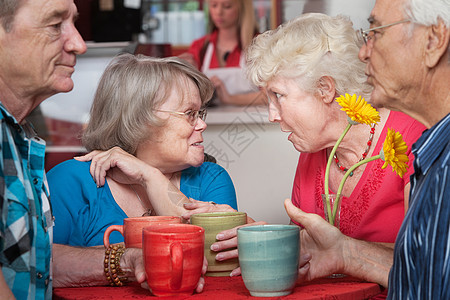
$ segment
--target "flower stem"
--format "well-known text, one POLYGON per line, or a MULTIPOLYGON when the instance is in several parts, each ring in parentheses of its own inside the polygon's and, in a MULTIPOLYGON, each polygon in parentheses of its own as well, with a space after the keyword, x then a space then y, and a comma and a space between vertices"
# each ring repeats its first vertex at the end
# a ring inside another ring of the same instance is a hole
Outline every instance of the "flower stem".
POLYGON ((335 203, 333 209, 332 219, 334 220, 337 212, 337 207, 338 207, 342 197, 340 196, 342 192, 343 187, 345 183, 345 182, 352 172, 361 165, 375 160, 381 158, 380 154, 366 159, 362 160, 351 167, 348 170, 345 174, 341 181, 337 191, 335 203))
POLYGON ((325 180, 324 184, 325 186, 326 203, 326 207, 328 214, 329 217, 330 215, 329 221, 331 225, 334 225, 334 217, 331 213, 331 206, 329 196, 329 175, 331 164, 333 160, 333 158, 339 145, 351 127, 353 125, 349 123, 340 137, 332 149, 328 159, 327 166, 326 165, 325 180))

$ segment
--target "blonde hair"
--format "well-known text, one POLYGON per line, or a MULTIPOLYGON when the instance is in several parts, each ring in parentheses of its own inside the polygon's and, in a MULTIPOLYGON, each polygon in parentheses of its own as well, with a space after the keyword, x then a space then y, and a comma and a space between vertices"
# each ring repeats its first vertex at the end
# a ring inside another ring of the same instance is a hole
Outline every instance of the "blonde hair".
MULTIPOLYGON (((253 38, 258 31, 257 26, 253 4, 253 0, 235 0, 239 5, 239 16, 238 20, 239 24, 238 24, 241 49, 245 50, 251 43, 253 38)), ((209 31, 210 33, 217 29, 209 14, 209 31)))
POLYGON ((240 19, 240 39, 242 50, 246 50, 251 43, 255 35, 258 31, 253 4, 253 0, 238 0, 241 2, 240 19))
POLYGON ((97 150, 107 150, 113 147, 118 146, 129 153, 134 154, 139 144, 149 137, 149 126, 160 126, 164 124, 154 113, 154 109, 158 108, 167 100, 173 89, 177 89, 180 95, 180 103, 184 100, 187 93, 186 88, 189 81, 193 81, 198 88, 203 107, 211 99, 214 89, 213 85, 206 76, 184 61, 176 57, 166 58, 156 58, 139 55, 123 54, 114 58, 106 68, 100 80, 90 112, 90 120, 82 137, 83 144, 88 151, 97 150))
POLYGON ((256 37, 247 52, 247 75, 255 85, 264 87, 272 79, 277 76, 296 79, 305 91, 314 92, 318 87, 318 82, 322 76, 331 76, 335 82, 337 94, 354 93, 367 98, 373 89, 367 84, 364 70, 366 65, 358 59, 359 48, 363 43, 353 28, 350 20, 343 16, 331 17, 323 14, 313 13, 302 15, 293 20, 281 25, 277 29, 268 31, 256 37))

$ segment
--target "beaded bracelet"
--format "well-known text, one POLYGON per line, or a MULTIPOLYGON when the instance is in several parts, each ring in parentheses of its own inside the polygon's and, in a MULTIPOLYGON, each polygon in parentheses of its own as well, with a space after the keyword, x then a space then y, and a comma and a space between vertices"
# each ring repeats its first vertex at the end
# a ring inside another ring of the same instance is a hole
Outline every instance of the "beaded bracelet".
POLYGON ((111 286, 122 286, 127 281, 127 277, 119 277, 125 275, 123 271, 120 266, 120 260, 125 250, 124 246, 121 244, 117 244, 115 245, 110 245, 105 251, 104 267, 104 271, 105 275, 111 286))

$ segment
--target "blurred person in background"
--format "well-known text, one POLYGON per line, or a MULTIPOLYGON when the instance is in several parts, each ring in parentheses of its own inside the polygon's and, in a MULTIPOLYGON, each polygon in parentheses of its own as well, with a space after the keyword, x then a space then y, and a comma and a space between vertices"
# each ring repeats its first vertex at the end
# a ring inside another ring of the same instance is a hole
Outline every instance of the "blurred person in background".
POLYGON ((252 84, 248 80, 245 76, 245 52, 257 32, 254 9, 252 0, 208 0, 210 33, 203 37, 194 41, 187 52, 180 55, 180 57, 190 62, 210 78, 213 83, 216 90, 216 95, 222 104, 241 105, 262 105, 266 104, 264 95, 252 84))

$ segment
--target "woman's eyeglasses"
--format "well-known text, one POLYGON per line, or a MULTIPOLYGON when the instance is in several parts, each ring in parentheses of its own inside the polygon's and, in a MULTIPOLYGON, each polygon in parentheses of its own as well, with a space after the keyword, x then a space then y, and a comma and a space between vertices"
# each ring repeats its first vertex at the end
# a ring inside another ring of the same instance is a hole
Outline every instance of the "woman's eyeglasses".
POLYGON ((180 116, 184 116, 191 126, 196 126, 197 123, 199 118, 205 121, 207 115, 207 111, 205 107, 204 109, 198 110, 190 110, 186 112, 181 112, 166 110, 162 110, 154 109, 154 111, 163 112, 164 112, 180 116))

